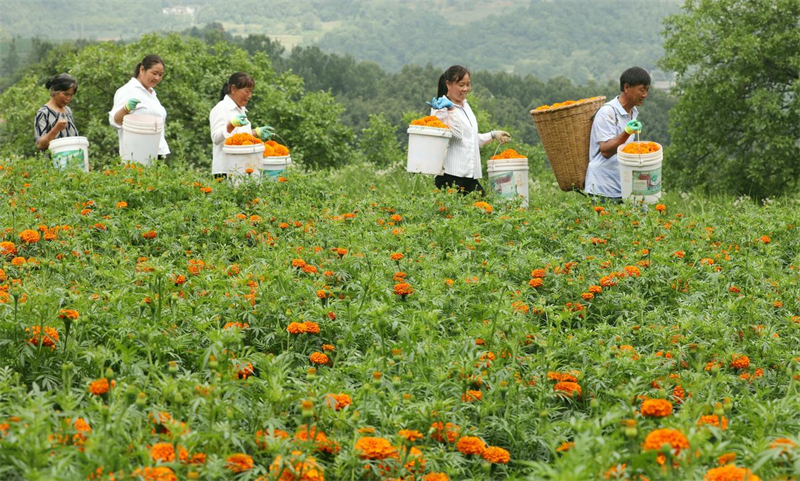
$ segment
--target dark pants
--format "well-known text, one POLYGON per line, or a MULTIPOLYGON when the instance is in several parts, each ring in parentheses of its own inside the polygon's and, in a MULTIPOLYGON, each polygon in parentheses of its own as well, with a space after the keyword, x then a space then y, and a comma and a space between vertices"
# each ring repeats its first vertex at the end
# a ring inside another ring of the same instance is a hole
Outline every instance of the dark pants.
POLYGON ((225 173, 216 173, 218 174, 213 174, 213 178, 216 179, 220 178, 225 179, 227 179, 227 174, 225 173))
POLYGON ((481 194, 481 196, 485 195, 485 191, 477 179, 453 176, 454 175, 446 174, 436 176, 434 180, 436 188, 441 189, 445 187, 451 188, 454 184, 462 194, 466 194, 477 191, 481 194))

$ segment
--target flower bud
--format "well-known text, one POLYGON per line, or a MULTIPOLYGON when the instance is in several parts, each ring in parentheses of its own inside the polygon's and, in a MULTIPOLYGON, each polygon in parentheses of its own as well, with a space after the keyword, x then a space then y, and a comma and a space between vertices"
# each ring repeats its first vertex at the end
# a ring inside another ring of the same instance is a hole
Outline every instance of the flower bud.
POLYGON ((105 376, 110 382, 113 378, 114 380, 114 374, 115 374, 112 368, 110 367, 108 367, 105 371, 105 376))
POLYGON ((717 402, 715 405, 714 410, 714 414, 718 416, 722 416, 724 413, 724 409, 722 403, 717 402))
POLYGON ((307 370, 306 378, 308 381, 312 381, 316 379, 317 369, 312 367, 307 370))
POLYGON ((301 402, 301 414, 302 418, 307 419, 314 417, 314 409, 313 402, 309 400, 305 400, 301 402))
POLYGON ((723 400, 723 406, 725 410, 730 410, 732 407, 732 401, 730 397, 724 397, 723 400))
POLYGON ((219 366, 217 359, 214 355, 210 355, 208 359, 208 367, 213 370, 216 370, 219 366))
POLYGON ((174 375, 175 374, 179 371, 178 370, 177 362, 173 360, 174 361, 169 361, 169 365, 168 370, 169 373, 174 375))
POLYGON ((625 436, 629 438, 633 438, 637 436, 638 432, 637 428, 634 426, 629 426, 625 428, 624 427, 624 432, 625 436))
POLYGON ((139 407, 145 407, 147 403, 147 395, 143 392, 140 391, 136 396, 136 405, 139 407))

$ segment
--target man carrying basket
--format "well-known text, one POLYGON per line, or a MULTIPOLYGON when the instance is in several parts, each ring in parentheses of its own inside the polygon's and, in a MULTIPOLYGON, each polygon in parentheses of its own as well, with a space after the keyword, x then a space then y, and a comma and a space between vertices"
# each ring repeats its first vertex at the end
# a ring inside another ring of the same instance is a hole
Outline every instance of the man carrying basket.
POLYGON ((621 202, 622 193, 617 151, 618 147, 631 141, 631 136, 641 131, 643 125, 637 120, 638 114, 637 106, 642 105, 648 94, 651 82, 649 74, 641 67, 631 67, 623 72, 620 78, 620 95, 602 106, 593 117, 589 148, 589 161, 585 182, 585 190, 587 194, 599 196, 621 202))

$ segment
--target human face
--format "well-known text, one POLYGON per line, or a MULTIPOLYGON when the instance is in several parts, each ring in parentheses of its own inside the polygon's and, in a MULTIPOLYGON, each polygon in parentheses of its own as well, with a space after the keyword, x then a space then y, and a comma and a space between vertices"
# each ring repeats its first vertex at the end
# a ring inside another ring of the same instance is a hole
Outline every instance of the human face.
POLYGON ((137 78, 144 87, 149 90, 153 88, 160 83, 164 75, 164 68, 163 64, 155 64, 149 70, 140 69, 139 74, 137 78))
POLYGON ((60 108, 65 108, 72 100, 75 93, 75 87, 72 87, 67 90, 63 91, 55 91, 52 96, 54 103, 60 108))
POLYGON ((650 86, 638 85, 631 87, 626 84, 625 91, 628 98, 634 106, 641 106, 648 95, 650 86))
POLYGON ((470 74, 465 74, 464 77, 457 81, 451 82, 446 80, 447 96, 454 104, 462 105, 466 97, 471 90, 470 74))
POLYGON ((245 107, 249 101, 252 95, 253 91, 253 87, 248 87, 238 88, 235 86, 231 86, 229 95, 234 102, 240 107, 245 107))

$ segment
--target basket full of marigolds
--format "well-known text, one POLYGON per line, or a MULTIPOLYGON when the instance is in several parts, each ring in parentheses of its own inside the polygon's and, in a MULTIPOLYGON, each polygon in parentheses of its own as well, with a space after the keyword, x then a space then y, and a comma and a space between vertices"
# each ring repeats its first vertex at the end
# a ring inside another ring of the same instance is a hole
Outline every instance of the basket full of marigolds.
POLYGON ((589 142, 593 115, 605 102, 606 96, 595 97, 540 106, 530 111, 549 161, 558 182, 560 189, 564 191, 579 190, 584 189, 584 182, 589 160, 589 142))
POLYGON ((263 178, 269 180, 278 180, 282 176, 292 163, 288 147, 271 140, 264 142, 263 158, 261 164, 261 173, 263 178))
POLYGON ((223 152, 225 156, 225 169, 229 178, 237 182, 243 177, 260 173, 263 155, 265 150, 265 146, 264 142, 249 133, 236 133, 226 139, 223 148, 223 152))
POLYGON ((407 172, 440 175, 443 171, 444 161, 452 134, 447 126, 435 116, 432 115, 413 120, 407 131, 409 136, 407 172))

